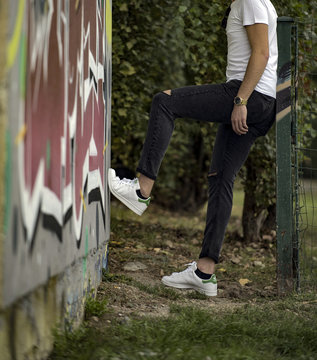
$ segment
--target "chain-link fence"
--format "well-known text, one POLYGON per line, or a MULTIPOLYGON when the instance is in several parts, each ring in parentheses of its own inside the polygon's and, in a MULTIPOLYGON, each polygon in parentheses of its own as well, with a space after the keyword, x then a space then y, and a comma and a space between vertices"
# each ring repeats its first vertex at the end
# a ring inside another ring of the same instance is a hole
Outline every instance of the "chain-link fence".
POLYGON ((317 288, 317 135, 317 46, 317 23, 313 16, 305 21, 296 21, 293 28, 294 54, 294 77, 293 82, 295 90, 293 105, 293 157, 293 193, 294 225, 293 229, 294 261, 297 290, 313 288, 317 288))

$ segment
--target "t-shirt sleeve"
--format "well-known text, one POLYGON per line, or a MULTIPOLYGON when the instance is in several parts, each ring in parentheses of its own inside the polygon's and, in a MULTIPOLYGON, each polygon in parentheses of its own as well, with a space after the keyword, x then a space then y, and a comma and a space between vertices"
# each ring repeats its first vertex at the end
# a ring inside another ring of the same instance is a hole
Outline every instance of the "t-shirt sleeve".
POLYGON ((258 23, 267 24, 268 26, 268 12, 266 7, 262 2, 261 0, 242 0, 242 14, 243 26, 252 25, 258 23))

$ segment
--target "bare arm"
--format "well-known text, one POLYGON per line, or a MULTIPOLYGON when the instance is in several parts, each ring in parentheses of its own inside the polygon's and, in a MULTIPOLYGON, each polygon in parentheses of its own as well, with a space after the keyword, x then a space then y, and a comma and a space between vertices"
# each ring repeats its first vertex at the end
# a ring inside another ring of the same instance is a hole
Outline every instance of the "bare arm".
MULTIPOLYGON (((269 56, 268 31, 268 26, 265 24, 253 24, 255 25, 245 26, 251 48, 251 54, 243 81, 238 92, 237 96, 247 100, 249 98, 261 77, 266 67, 269 56)), ((247 107, 243 105, 238 106, 234 105, 231 119, 233 130, 240 135, 247 133, 248 129, 246 122, 247 116, 247 107)))

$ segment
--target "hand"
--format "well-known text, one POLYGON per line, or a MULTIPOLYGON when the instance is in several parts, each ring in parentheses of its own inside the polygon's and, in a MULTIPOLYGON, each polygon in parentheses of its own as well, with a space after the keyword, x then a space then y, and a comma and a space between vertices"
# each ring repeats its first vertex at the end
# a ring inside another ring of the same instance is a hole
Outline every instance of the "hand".
POLYGON ((247 118, 247 107, 244 105, 234 105, 234 107, 231 115, 231 119, 232 127, 235 133, 239 135, 243 135, 247 133, 248 131, 248 127, 246 122, 247 118))

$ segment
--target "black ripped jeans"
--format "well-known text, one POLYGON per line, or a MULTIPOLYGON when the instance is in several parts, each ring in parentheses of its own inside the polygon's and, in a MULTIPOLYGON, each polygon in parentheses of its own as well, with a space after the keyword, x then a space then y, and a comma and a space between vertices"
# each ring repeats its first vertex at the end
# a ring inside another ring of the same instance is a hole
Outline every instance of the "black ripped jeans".
POLYGON ((220 124, 217 132, 208 179, 209 185, 207 217, 203 243, 200 258, 209 257, 217 263, 225 232, 232 211, 233 184, 237 173, 246 159, 252 145, 257 137, 265 135, 273 124, 275 117, 275 98, 254 91, 250 97, 247 106, 248 112, 247 123, 249 130, 246 135, 237 135, 231 128, 231 115, 233 108, 233 100, 239 89, 242 81, 234 80, 224 84, 189 86, 171 90, 171 95, 161 92, 157 93, 153 99, 147 133, 140 161, 137 168, 138 172, 154 180, 156 179, 161 163, 170 141, 174 127, 175 118, 191 118, 206 122, 216 122, 220 124))

